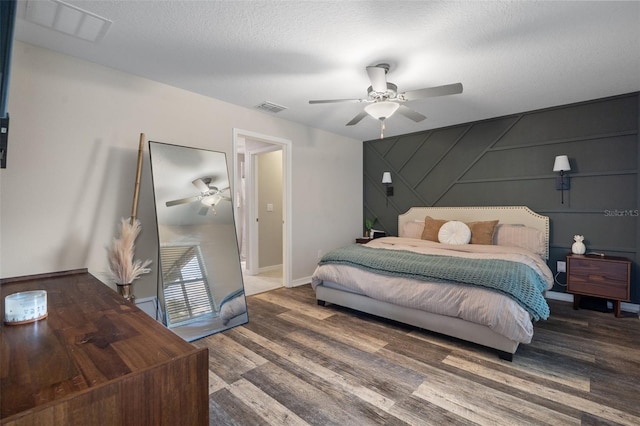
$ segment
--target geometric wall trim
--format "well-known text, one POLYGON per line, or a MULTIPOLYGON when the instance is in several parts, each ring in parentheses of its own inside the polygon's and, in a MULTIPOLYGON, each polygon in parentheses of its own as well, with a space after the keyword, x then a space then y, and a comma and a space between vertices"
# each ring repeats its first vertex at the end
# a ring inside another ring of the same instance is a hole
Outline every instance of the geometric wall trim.
MULTIPOLYGON (((640 287, 637 276, 640 236, 638 211, 640 146, 639 131, 640 92, 543 109, 404 135, 363 142, 363 181, 364 219, 377 218, 376 228, 384 229, 388 235, 397 235, 397 217, 413 206, 486 206, 525 205, 536 212, 550 217, 551 232, 549 265, 554 273, 556 262, 568 255, 575 234, 584 235, 587 250, 627 257, 632 260, 632 302, 640 303, 640 287), (564 192, 564 204, 555 186, 556 173, 552 172, 555 155, 568 155, 570 163, 571 189, 564 192), (384 171, 391 171, 394 195, 387 198, 385 186, 380 182, 384 171)), ((563 287, 555 286, 554 291, 564 291, 563 287)))

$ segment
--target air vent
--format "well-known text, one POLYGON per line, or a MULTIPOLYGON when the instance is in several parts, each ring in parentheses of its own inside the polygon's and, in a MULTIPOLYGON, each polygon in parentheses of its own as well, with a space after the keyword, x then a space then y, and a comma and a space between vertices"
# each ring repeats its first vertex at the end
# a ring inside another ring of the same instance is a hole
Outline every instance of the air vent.
POLYGON ((255 107, 258 109, 266 112, 275 113, 273 114, 278 113, 288 108, 271 102, 265 101, 265 102, 255 107))
POLYGON ((29 0, 26 5, 25 20, 90 42, 98 42, 104 37, 112 22, 105 18, 58 0, 41 0, 37 1, 29 0))

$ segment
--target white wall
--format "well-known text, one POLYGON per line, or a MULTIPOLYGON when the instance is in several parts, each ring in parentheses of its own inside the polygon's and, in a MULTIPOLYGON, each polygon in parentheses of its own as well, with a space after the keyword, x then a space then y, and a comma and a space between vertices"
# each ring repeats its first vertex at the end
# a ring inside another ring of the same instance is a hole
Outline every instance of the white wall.
MULTIPOLYGON (((87 267, 92 274, 113 287, 107 272, 105 247, 109 245, 119 219, 130 215, 134 186, 139 134, 144 132, 147 139, 226 152, 230 171, 232 154, 232 129, 237 128, 292 140, 293 280, 298 283, 306 280, 314 270, 318 253, 350 242, 359 235, 362 227, 362 142, 289 122, 268 114, 236 106, 15 41, 8 107, 11 119, 9 135, 8 168, 0 171, 0 277, 11 277, 87 267)), ((156 229, 148 154, 146 146, 138 215, 144 228, 137 242, 136 258, 157 260, 156 229)), ((155 294, 156 272, 154 267, 152 274, 145 275, 135 283, 136 297, 147 297, 155 294)))

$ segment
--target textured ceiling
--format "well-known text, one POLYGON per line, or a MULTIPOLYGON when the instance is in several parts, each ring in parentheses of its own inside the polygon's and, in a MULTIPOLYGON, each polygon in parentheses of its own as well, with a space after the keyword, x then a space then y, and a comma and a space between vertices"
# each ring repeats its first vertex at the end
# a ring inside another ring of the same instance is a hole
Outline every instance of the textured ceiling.
POLYGON ((354 103, 308 105, 309 99, 364 98, 370 84, 364 67, 384 62, 392 65, 387 77, 401 92, 462 81, 464 87, 462 94, 408 102, 407 106, 429 117, 417 124, 398 114, 387 120, 386 137, 502 115, 631 92, 640 90, 640 2, 574 2, 525 1, 521 2, 341 1, 70 1, 66 2, 113 21, 105 37, 97 43, 90 43, 23 20, 28 2, 19 0, 15 35, 16 39, 252 109, 266 101, 287 107, 278 117, 361 140, 377 139, 380 132, 379 123, 369 116, 355 126, 345 126, 366 104, 354 103))

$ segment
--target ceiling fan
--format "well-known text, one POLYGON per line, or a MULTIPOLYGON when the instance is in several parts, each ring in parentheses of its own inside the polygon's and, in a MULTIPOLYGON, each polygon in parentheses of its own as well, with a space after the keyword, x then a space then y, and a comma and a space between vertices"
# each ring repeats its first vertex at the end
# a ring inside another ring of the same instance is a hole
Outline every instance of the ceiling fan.
POLYGON ((432 97, 450 95, 462 93, 463 89, 462 83, 457 83, 421 89, 399 93, 395 84, 387 81, 386 76, 390 68, 389 64, 383 63, 373 66, 365 67, 372 85, 367 90, 367 98, 361 99, 341 99, 319 100, 309 100, 310 104, 350 102, 365 102, 370 104, 345 125, 349 126, 355 125, 368 115, 381 121, 381 139, 385 128, 384 120, 392 116, 396 111, 402 115, 416 122, 426 119, 424 115, 401 104, 409 101, 432 97))
POLYGON ((200 195, 165 202, 167 207, 191 203, 194 202, 199 201, 203 206, 199 214, 206 215, 210 209, 215 214, 217 213, 215 207, 221 200, 231 201, 230 196, 223 195, 224 191, 229 191, 230 187, 220 188, 212 184, 213 179, 208 177, 203 178, 199 178, 192 181, 192 184, 200 191, 200 195))

